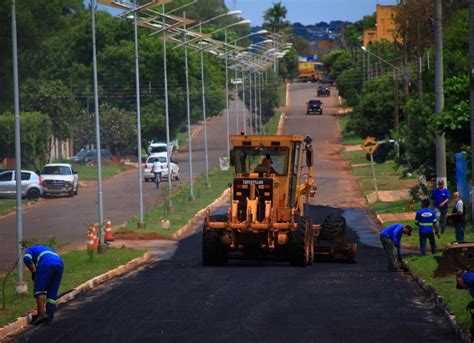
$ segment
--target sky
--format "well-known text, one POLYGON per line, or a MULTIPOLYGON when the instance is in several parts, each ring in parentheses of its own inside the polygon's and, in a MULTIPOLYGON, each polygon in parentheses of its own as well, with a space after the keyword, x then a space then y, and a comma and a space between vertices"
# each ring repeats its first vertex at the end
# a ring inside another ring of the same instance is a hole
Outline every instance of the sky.
MULTIPOLYGON (((303 0, 281 0, 282 5, 288 9, 287 18, 292 23, 299 22, 305 25, 312 24, 323 21, 328 22, 332 20, 340 20, 353 22, 363 18, 366 15, 370 15, 375 12, 376 4, 387 5, 396 5, 398 0, 303 0)), ((246 19, 252 20, 252 26, 260 26, 262 22, 263 13, 275 3, 279 0, 224 0, 229 9, 237 9, 242 10, 242 16, 246 19)))
MULTIPOLYGON (((323 21, 328 22, 335 20, 340 20, 353 22, 361 19, 366 15, 370 15, 375 12, 376 4, 387 5, 393 5, 397 4, 397 0, 281 0, 281 2, 287 9, 287 19, 292 23, 298 22, 305 25, 312 24, 323 21)), ((279 0, 224 0, 229 9, 238 9, 242 11, 242 17, 251 20, 251 26, 261 26, 263 19, 263 13, 279 0)), ((89 3, 89 0, 84 0, 85 5, 89 3)), ((207 0, 198 0, 204 2, 207 0)), ((115 14, 119 12, 115 11, 115 14)))

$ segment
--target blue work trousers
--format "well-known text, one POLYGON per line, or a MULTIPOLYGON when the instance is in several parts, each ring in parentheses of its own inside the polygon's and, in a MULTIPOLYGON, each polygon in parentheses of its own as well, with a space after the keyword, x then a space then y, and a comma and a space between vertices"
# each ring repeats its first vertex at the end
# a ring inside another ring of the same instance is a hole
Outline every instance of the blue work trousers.
POLYGON ((454 227, 455 227, 455 231, 456 241, 460 243, 464 243, 464 225, 462 224, 455 224, 454 227))
POLYGON ((431 232, 425 233, 419 232, 419 236, 420 248, 421 255, 425 256, 426 254, 426 239, 428 239, 430 243, 432 255, 436 253, 436 244, 434 234, 435 233, 431 232))
POLYGON ((47 296, 46 305, 46 312, 48 316, 48 320, 51 322, 54 317, 55 309, 56 311, 56 301, 62 277, 63 271, 63 263, 58 263, 56 264, 40 265, 37 269, 34 282, 34 296, 45 295, 47 296))

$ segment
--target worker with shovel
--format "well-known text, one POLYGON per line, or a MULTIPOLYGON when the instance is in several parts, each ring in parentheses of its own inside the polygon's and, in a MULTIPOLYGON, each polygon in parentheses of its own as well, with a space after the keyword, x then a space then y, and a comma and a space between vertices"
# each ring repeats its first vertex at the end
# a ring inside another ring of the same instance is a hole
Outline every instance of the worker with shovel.
POLYGON ((388 258, 388 267, 389 271, 393 272, 397 272, 402 271, 403 265, 402 266, 401 249, 401 243, 402 235, 405 234, 411 236, 412 229, 410 225, 394 224, 387 227, 381 231, 380 238, 383 247, 388 258), (395 246, 397 252, 395 256, 395 246))
POLYGON ((63 272, 63 262, 60 256, 51 247, 39 245, 36 245, 29 248, 24 254, 23 261, 31 273, 34 284, 34 295, 37 305, 37 316, 33 319, 32 324, 37 325, 43 323, 51 323, 53 319, 56 308, 56 300, 63 272))

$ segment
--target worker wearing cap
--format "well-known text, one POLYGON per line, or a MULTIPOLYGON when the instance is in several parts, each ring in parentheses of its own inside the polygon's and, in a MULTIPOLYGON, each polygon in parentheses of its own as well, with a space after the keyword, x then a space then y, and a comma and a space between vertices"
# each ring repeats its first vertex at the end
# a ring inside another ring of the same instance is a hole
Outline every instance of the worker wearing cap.
POLYGON ((441 229, 441 233, 444 233, 446 225, 448 210, 448 203, 450 199, 450 194, 448 190, 444 186, 444 182, 441 178, 437 183, 437 188, 433 189, 431 197, 433 201, 433 208, 439 221, 439 224, 441 229))
POLYGON ((389 271, 396 272, 400 271, 401 257, 401 242, 403 234, 411 236, 412 229, 410 225, 394 224, 387 227, 381 231, 380 238, 383 247, 388 258, 388 267, 389 271), (397 255, 395 255, 395 249, 396 247, 397 255))
POLYGON ((46 246, 36 245, 31 247, 25 252, 23 260, 25 264, 32 274, 32 279, 34 282, 34 296, 36 299, 38 315, 32 323, 35 325, 46 322, 49 323, 53 320, 56 307, 56 300, 63 272, 63 261, 53 248, 46 246))
POLYGON ((430 203, 429 199, 426 198, 422 200, 422 208, 416 212, 415 223, 419 228, 419 233, 420 251, 423 256, 426 255, 426 239, 428 239, 430 243, 432 255, 436 252, 436 244, 434 234, 435 232, 439 239, 440 238, 438 222, 435 212, 429 209, 430 203))

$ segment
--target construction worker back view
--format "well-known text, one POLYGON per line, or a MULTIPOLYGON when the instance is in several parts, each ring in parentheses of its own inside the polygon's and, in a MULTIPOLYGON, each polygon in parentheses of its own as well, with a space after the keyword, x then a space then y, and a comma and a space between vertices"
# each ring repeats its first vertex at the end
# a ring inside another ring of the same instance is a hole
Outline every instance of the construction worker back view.
POLYGON ((56 307, 56 300, 64 268, 62 260, 55 250, 47 246, 36 245, 29 248, 25 253, 23 260, 25 264, 31 272, 34 283, 34 289, 33 294, 36 300, 38 313, 36 318, 32 322, 33 325, 44 323, 49 323, 53 320, 56 307))

